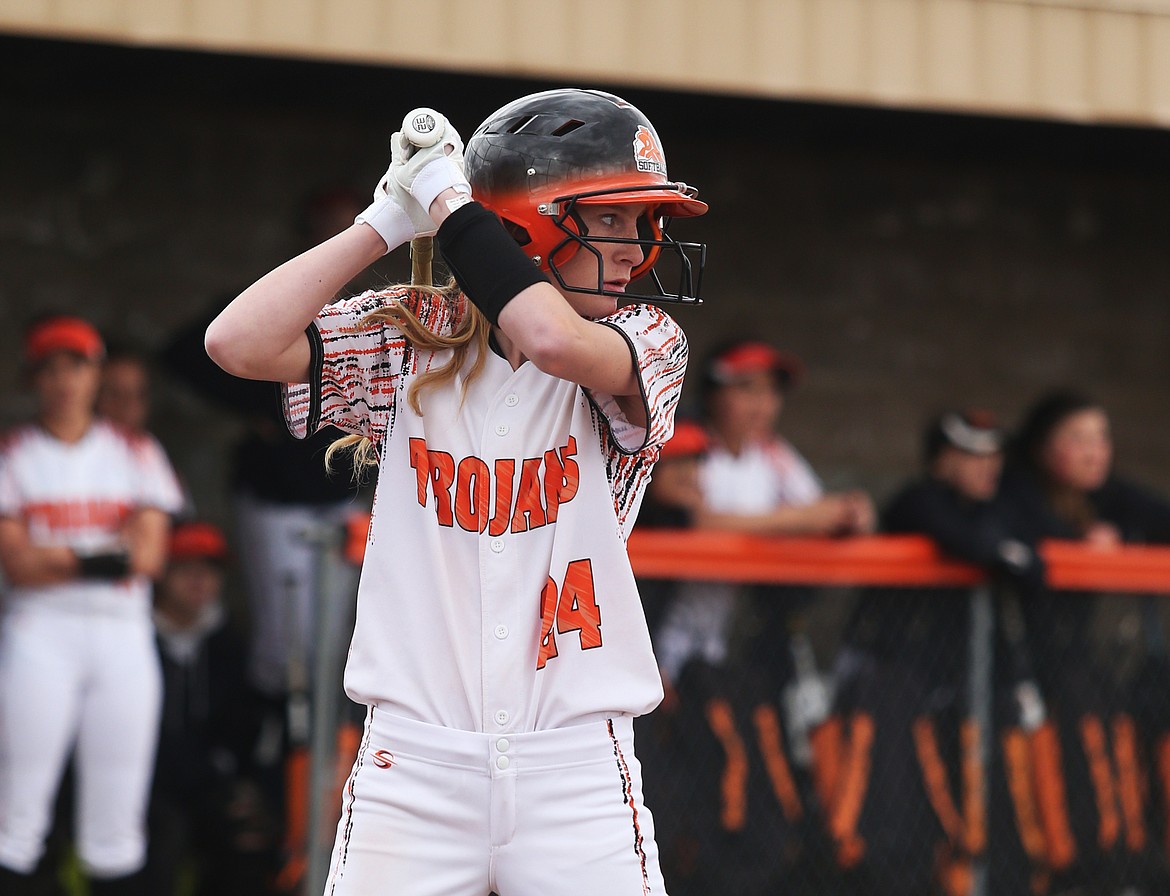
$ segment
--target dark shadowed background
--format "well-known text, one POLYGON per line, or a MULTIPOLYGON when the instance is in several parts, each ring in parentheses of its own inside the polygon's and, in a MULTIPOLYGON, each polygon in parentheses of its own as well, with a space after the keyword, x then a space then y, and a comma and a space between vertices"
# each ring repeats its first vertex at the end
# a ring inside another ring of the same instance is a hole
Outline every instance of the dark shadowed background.
MULTIPOLYGON (((696 184, 712 209, 708 217, 678 224, 674 234, 710 244, 704 307, 677 312, 692 341, 694 367, 713 342, 742 332, 762 336, 804 357, 809 375, 785 411, 784 429, 832 487, 861 485, 881 499, 918 464, 918 432, 929 413, 951 403, 989 406, 1011 424, 1041 389, 1074 384, 1099 397, 1114 417, 1119 469, 1170 492, 1170 251, 1170 134, 1160 131, 1053 124, 665 93, 598 83, 640 106, 658 126, 674 178, 696 184)), ((387 165, 386 138, 409 108, 426 104, 445 111, 466 137, 495 108, 518 95, 554 85, 541 82, 0 38, 0 307, 8 324, 0 335, 1 423, 28 413, 19 371, 19 330, 27 318, 48 310, 72 310, 89 316, 108 333, 150 349, 299 248, 298 208, 306 193, 343 184, 367 193, 387 165)), ((239 426, 177 383, 160 376, 154 424, 206 516, 224 517, 223 451, 239 426)), ((379 265, 377 276, 393 281, 407 275, 405 257, 379 265)))

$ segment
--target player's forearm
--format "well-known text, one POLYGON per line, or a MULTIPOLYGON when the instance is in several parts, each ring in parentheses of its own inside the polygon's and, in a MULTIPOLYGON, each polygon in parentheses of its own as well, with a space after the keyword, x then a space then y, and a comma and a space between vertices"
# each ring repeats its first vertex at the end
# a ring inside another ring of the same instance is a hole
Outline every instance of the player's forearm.
POLYGON ((127 546, 129 572, 133 575, 140 575, 157 579, 162 573, 166 564, 170 527, 169 517, 163 512, 152 508, 142 508, 133 515, 124 530, 124 539, 127 546))
POLYGON ((218 315, 208 328, 204 342, 209 356, 227 372, 244 378, 291 382, 306 380, 310 355, 304 332, 324 306, 329 303, 350 280, 386 253, 386 244, 370 226, 355 224, 340 234, 281 265, 249 286, 218 315))
POLYGON ((17 552, 4 552, 3 565, 5 576, 10 584, 19 587, 38 587, 63 583, 76 579, 79 574, 80 563, 77 555, 67 547, 59 546, 46 546, 40 547, 28 545, 17 552))
POLYGON ((702 509, 695 513, 695 527, 748 534, 763 535, 816 535, 829 533, 834 527, 815 510, 815 505, 803 506, 788 506, 775 508, 763 513, 731 513, 702 509))

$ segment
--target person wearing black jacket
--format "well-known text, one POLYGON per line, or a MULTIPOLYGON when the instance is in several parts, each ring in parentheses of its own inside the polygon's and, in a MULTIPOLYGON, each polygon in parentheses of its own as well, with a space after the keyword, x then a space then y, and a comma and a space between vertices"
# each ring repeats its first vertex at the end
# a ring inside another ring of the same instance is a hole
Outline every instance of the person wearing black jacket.
MULTIPOLYGON (((991 827, 1010 833, 1013 820, 995 811, 991 825, 970 816, 966 801, 973 759, 966 688, 969 647, 969 611, 964 589, 871 589, 862 595, 848 624, 837 668, 835 710, 829 731, 872 726, 872 743, 864 765, 869 769, 852 828, 842 837, 841 806, 830 806, 843 864, 849 865, 850 842, 865 844, 861 859, 850 868, 854 890, 863 893, 897 892, 912 894, 965 892, 973 858, 996 832, 991 827)), ((980 410, 950 410, 931 419, 923 438, 923 472, 904 485, 882 508, 880 530, 887 534, 925 534, 948 556, 983 567, 994 580, 1016 585, 1042 581, 1044 567, 1036 552, 1005 525, 994 503, 1002 468, 1004 435, 991 414, 980 410)), ((1017 842, 995 843, 992 893, 1026 893, 1027 876, 1017 842)), ((999 782, 985 782, 998 806, 1008 803, 999 782)))
MULTIPOLYGON (((1166 854, 1151 855, 1150 846, 1162 840, 1149 826, 1154 819, 1121 794, 1143 792, 1154 772, 1135 761, 1170 728, 1170 714, 1164 708, 1157 718, 1142 718, 1140 703, 1165 705, 1166 658, 1148 656, 1145 694, 1135 692, 1112 655, 1101 650, 1101 611, 1110 609, 1100 594, 1034 588, 1021 600, 1022 639, 1034 667, 1047 714, 1058 733, 1061 797, 1057 802, 1060 837, 1068 846, 1053 856, 1054 892, 1072 892, 1103 885, 1132 887, 1134 892, 1166 892, 1166 854), (1134 722, 1143 721, 1146 732, 1140 736, 1134 722)), ((1115 472, 1109 415, 1099 402, 1077 390, 1057 389, 1041 396, 1029 407, 1011 444, 996 507, 1005 524, 1032 545, 1050 539, 1082 541, 1104 550, 1124 543, 1170 544, 1170 500, 1115 472)), ((1162 783, 1150 792, 1165 792, 1162 783)))
POLYGON ((196 521, 177 524, 171 540, 170 561, 155 595, 154 617, 164 682, 164 698, 155 777, 151 795, 149 855, 146 874, 150 893, 165 896, 176 894, 183 874, 194 874, 195 886, 182 891, 219 896, 260 893, 275 864, 273 821, 255 782, 252 760, 259 733, 258 699, 245 679, 246 647, 230 622, 221 595, 228 550, 223 534, 212 524, 196 521))

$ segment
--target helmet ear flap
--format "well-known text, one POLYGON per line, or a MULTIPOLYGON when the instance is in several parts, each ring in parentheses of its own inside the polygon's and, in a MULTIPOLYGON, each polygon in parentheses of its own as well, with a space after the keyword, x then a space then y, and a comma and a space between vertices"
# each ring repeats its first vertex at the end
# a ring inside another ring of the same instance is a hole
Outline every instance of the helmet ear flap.
POLYGON ((631 280, 636 280, 648 273, 655 266, 661 251, 660 243, 663 239, 662 219, 653 211, 640 217, 638 223, 639 238, 646 240, 653 240, 655 244, 646 246, 643 261, 631 270, 631 280))
POLYGON ((545 260, 541 267, 549 271, 554 266, 562 266, 572 259, 581 248, 581 240, 588 234, 588 230, 574 208, 575 203, 571 201, 565 211, 555 219, 559 231, 566 235, 549 251, 549 257, 545 260))

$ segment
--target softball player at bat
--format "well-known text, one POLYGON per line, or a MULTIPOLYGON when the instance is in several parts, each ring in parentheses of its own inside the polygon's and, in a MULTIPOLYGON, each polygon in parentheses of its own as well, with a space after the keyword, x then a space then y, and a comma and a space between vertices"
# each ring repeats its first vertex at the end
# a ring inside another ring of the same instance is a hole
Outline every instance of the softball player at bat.
POLYGON ((704 246, 677 243, 665 235, 666 218, 706 212, 692 187, 669 181, 660 142, 650 121, 628 102, 604 92, 565 89, 525 96, 491 115, 468 141, 465 178, 461 137, 437 115, 424 116, 423 127, 444 128, 433 145, 417 149, 401 132, 392 136, 392 165, 353 227, 262 277, 224 310, 207 331, 211 356, 235 375, 283 381, 287 418, 299 435, 331 422, 365 440, 378 456, 378 484, 346 677, 347 694, 368 706, 364 737, 347 787, 326 892, 335 896, 439 896, 663 893, 664 887, 632 739, 632 718, 657 706, 663 692, 624 543, 662 443, 670 436, 687 358, 686 338, 667 313, 638 299, 695 301, 704 246), (437 228, 437 246, 456 283, 444 289, 395 288, 328 305, 338 288, 389 250, 437 228), (652 267, 669 256, 681 267, 678 290, 666 295, 652 267))
POLYGON ((93 415, 104 349, 99 332, 79 317, 52 317, 31 326, 24 343, 24 359, 37 400, 37 421, 11 431, 0 445, 0 559, 9 587, 0 616, 0 892, 12 896, 34 892, 31 876, 43 852, 59 783, 71 751, 76 751, 76 847, 93 896, 127 896, 141 892, 138 871, 145 863, 145 812, 154 759, 161 697, 161 680, 150 613, 150 577, 162 571, 171 514, 181 509, 183 497, 177 480, 159 444, 150 435, 125 431, 93 415))

